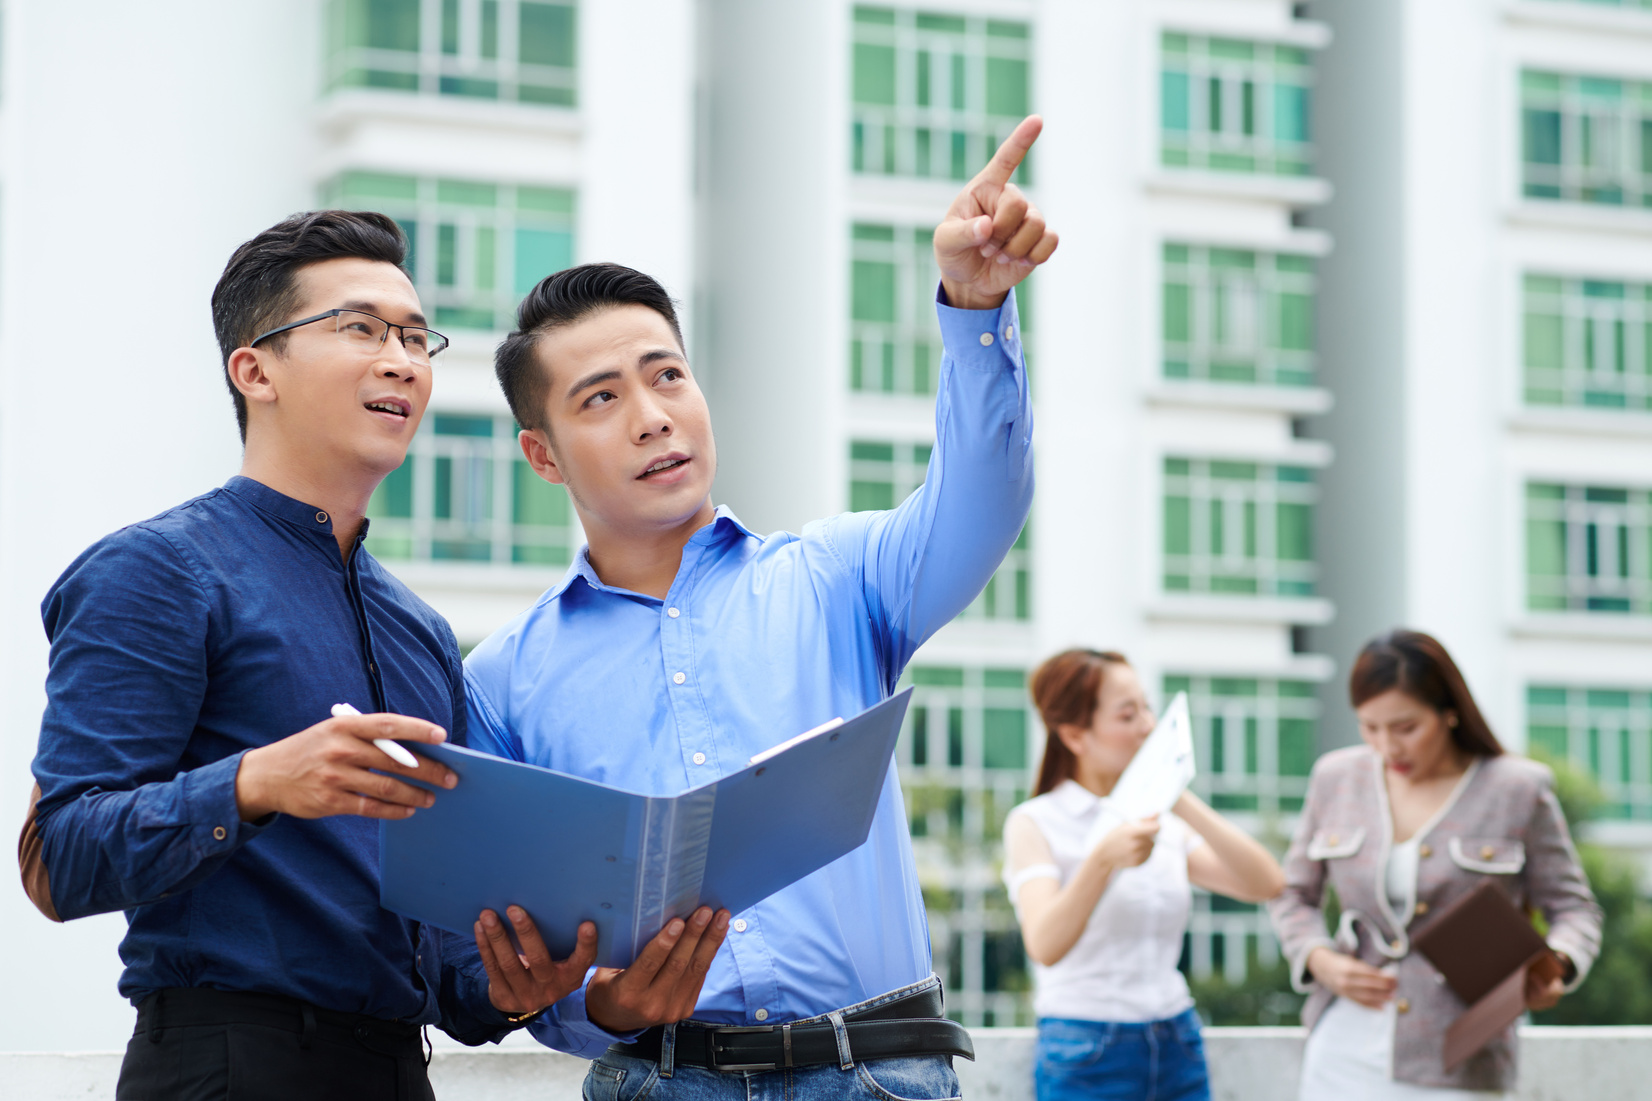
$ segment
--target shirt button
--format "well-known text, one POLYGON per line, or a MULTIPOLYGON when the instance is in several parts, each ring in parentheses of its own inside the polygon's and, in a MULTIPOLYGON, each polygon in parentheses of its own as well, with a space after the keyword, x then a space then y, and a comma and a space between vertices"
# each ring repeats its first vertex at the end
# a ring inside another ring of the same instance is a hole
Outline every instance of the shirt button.
POLYGON ((756 1020, 761 1021, 766 1020, 769 1014, 765 1008, 760 1008, 755 1011, 754 1016, 756 1020))
POLYGON ((1420 901, 1415 905, 1415 914, 1418 916, 1422 916, 1428 913, 1429 909, 1428 903, 1420 901))
POLYGON ((980 344, 984 347, 991 346, 994 341, 994 337, 992 333, 988 332, 980 334, 980 344))
POLYGON ((224 827, 220 826, 213 829, 213 836, 216 840, 221 841, 225 840, 227 836, 227 832, 224 827))
POLYGON ((680 617, 680 612, 678 608, 674 607, 667 608, 667 613, 669 617, 674 619, 680 617))
POLYGON ((1399 998, 1396 1004, 1396 1009, 1398 1013, 1405 1014, 1409 1012, 1410 1006, 1409 1001, 1404 998, 1399 998))
POLYGON ((315 515, 316 522, 319 524, 325 524, 329 518, 327 513, 323 511, 317 511, 315 515))
POLYGON ((673 682, 678 685, 685 683, 686 679, 686 674, 679 671, 673 675, 673 682))
POLYGON ((706 761, 706 755, 702 752, 696 752, 692 758, 694 765, 704 765, 706 761))
POLYGON ((734 931, 739 932, 745 932, 748 927, 748 923, 746 919, 742 918, 736 918, 732 924, 734 931))
POLYGON ((1013 339, 1014 329, 1014 325, 1006 325, 1006 326, 1003 332, 1003 338, 1006 342, 1013 339))
POLYGON ((1426 844, 1420 844, 1418 852, 1420 857, 1426 858, 1432 855, 1432 850, 1430 846, 1426 844))

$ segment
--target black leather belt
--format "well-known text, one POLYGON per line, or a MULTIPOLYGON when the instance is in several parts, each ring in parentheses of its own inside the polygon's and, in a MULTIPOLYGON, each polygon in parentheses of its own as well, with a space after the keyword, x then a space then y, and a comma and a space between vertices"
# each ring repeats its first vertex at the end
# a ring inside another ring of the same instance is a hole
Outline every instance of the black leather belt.
MULTIPOLYGON (((821 1017, 801 1022, 753 1026, 710 1026, 683 1022, 676 1026, 672 1064, 701 1067, 722 1072, 764 1072, 786 1068, 843 1063, 833 1022, 821 1017)), ((851 1062, 941 1054, 974 1059, 974 1049, 966 1028, 943 1017, 943 994, 938 985, 869 1009, 843 1014, 851 1062)), ((660 1062, 665 1029, 656 1027, 645 1032, 633 1043, 612 1045, 609 1050, 615 1054, 660 1062)))

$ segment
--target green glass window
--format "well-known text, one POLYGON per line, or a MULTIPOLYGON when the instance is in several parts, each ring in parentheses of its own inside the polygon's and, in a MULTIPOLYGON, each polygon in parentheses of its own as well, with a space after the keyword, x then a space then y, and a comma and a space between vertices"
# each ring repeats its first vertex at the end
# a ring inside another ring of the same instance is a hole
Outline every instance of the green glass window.
POLYGON ((1532 274, 1524 279, 1523 356, 1526 401, 1533 404, 1640 410, 1652 409, 1652 285, 1532 274))
POLYGON ((1161 39, 1160 109, 1161 162, 1168 167, 1301 177, 1312 173, 1310 112, 1312 72, 1308 51, 1292 46, 1166 32, 1161 39))
POLYGON ((1528 70, 1521 73, 1523 193, 1531 198, 1611 205, 1652 206, 1652 83, 1528 70))
POLYGON ((509 330, 516 304, 540 279, 573 263, 574 192, 568 190, 448 179, 423 178, 354 171, 343 174, 324 190, 323 203, 343 208, 377 210, 397 219, 412 244, 409 262, 416 287, 436 329, 509 330))
POLYGON ((1030 984, 1010 903, 999 876, 1003 822, 1009 810, 1029 796, 1030 769, 1042 739, 1028 705, 1024 673, 1021 669, 914 665, 904 674, 901 686, 915 689, 896 752, 935 955, 935 969, 947 979, 951 1010, 967 1025, 1031 1025, 1030 984))
POLYGON ((403 464, 383 481, 369 503, 370 532, 365 546, 382 559, 566 567, 582 539, 565 490, 541 480, 519 452, 515 422, 509 417, 434 412, 427 414, 403 464))
POLYGON ((1177 692, 1187 692, 1199 773, 1194 783, 1195 791, 1217 809, 1258 812, 1267 819, 1300 811, 1307 787, 1307 779, 1318 752, 1318 728, 1321 711, 1314 684, 1302 681, 1175 674, 1164 677, 1164 698, 1167 703, 1177 692))
MULTIPOLYGON (((849 506, 851 511, 875 511, 895 508, 924 482, 933 447, 930 443, 897 443, 885 441, 857 440, 850 442, 849 467, 849 506)), ((960 619, 1027 620, 1032 616, 1030 520, 981 594, 961 614, 960 619)))
POLYGON ((1568 762, 1592 775, 1608 801, 1602 811, 1606 817, 1624 820, 1652 821, 1652 693, 1642 689, 1533 684, 1527 688, 1527 751, 1533 755, 1568 762))
POLYGON ((326 89, 362 87, 571 107, 577 105, 577 4, 568 0, 327 0, 326 89))
MULTIPOLYGON (((937 389, 942 346, 934 301, 940 274, 933 260, 932 228, 855 223, 850 231, 849 342, 849 377, 851 390, 867 393, 933 395, 937 389)), ((1015 289, 1024 355, 1034 340, 1032 316, 1032 277, 1015 289)))
POLYGON ((1526 559, 1528 607, 1535 611, 1652 615, 1652 501, 1647 490, 1533 482, 1526 486, 1526 559))
POLYGON ((1275 386, 1307 386, 1313 383, 1314 343, 1315 264, 1311 257, 1172 243, 1163 246, 1162 363, 1164 377, 1275 386))
POLYGON ((1312 596, 1317 575, 1312 528, 1317 491, 1311 469, 1246 462, 1177 458, 1164 460, 1163 527, 1163 584, 1165 591, 1272 596, 1312 596))
MULTIPOLYGON (((857 6, 852 17, 851 160, 855 173, 963 180, 970 179, 1031 107, 1030 35, 1028 24, 882 7, 857 6)), ((1029 166, 1024 162, 1014 179, 1025 184, 1029 166)))

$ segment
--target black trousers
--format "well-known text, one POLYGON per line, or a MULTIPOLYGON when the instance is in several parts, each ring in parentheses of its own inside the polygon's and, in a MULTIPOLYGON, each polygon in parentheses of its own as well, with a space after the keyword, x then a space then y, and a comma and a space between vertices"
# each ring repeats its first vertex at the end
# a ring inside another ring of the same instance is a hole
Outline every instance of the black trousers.
POLYGON ((435 1101, 419 1026, 315 1008, 287 997, 191 988, 163 990, 139 1005, 137 1027, 125 1053, 116 1095, 117 1101, 435 1101))

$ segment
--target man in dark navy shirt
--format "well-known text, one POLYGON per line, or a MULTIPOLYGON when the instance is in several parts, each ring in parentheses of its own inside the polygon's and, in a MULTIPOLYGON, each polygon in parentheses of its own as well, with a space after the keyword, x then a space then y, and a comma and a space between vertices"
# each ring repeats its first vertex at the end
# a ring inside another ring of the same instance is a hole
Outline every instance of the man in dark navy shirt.
MULTIPOLYGON (((526 914, 510 907, 521 955, 498 914, 480 914, 473 943, 409 921, 378 906, 378 820, 403 818, 439 799, 407 777, 442 790, 456 778, 429 758, 404 768, 373 739, 464 742, 466 714, 460 656, 450 626, 363 550, 367 501, 382 478, 401 464, 431 395, 432 362, 446 340, 429 329, 404 269, 406 239, 383 215, 326 211, 294 216, 238 248, 213 294, 213 316, 246 450, 241 475, 214 491, 100 540, 65 570, 42 605, 52 653, 35 775, 39 789, 23 845, 25 880, 38 907, 59 921, 121 908, 128 916, 120 989, 139 1009, 118 1098, 429 1098, 419 1026, 435 1023, 467 1044, 495 1040, 583 984, 595 953, 595 928, 586 924, 569 959, 553 961, 526 914), (340 702, 366 714, 329 717, 340 702)), ((720 939, 706 912, 671 924, 621 977, 662 1019, 695 996, 720 939)))

